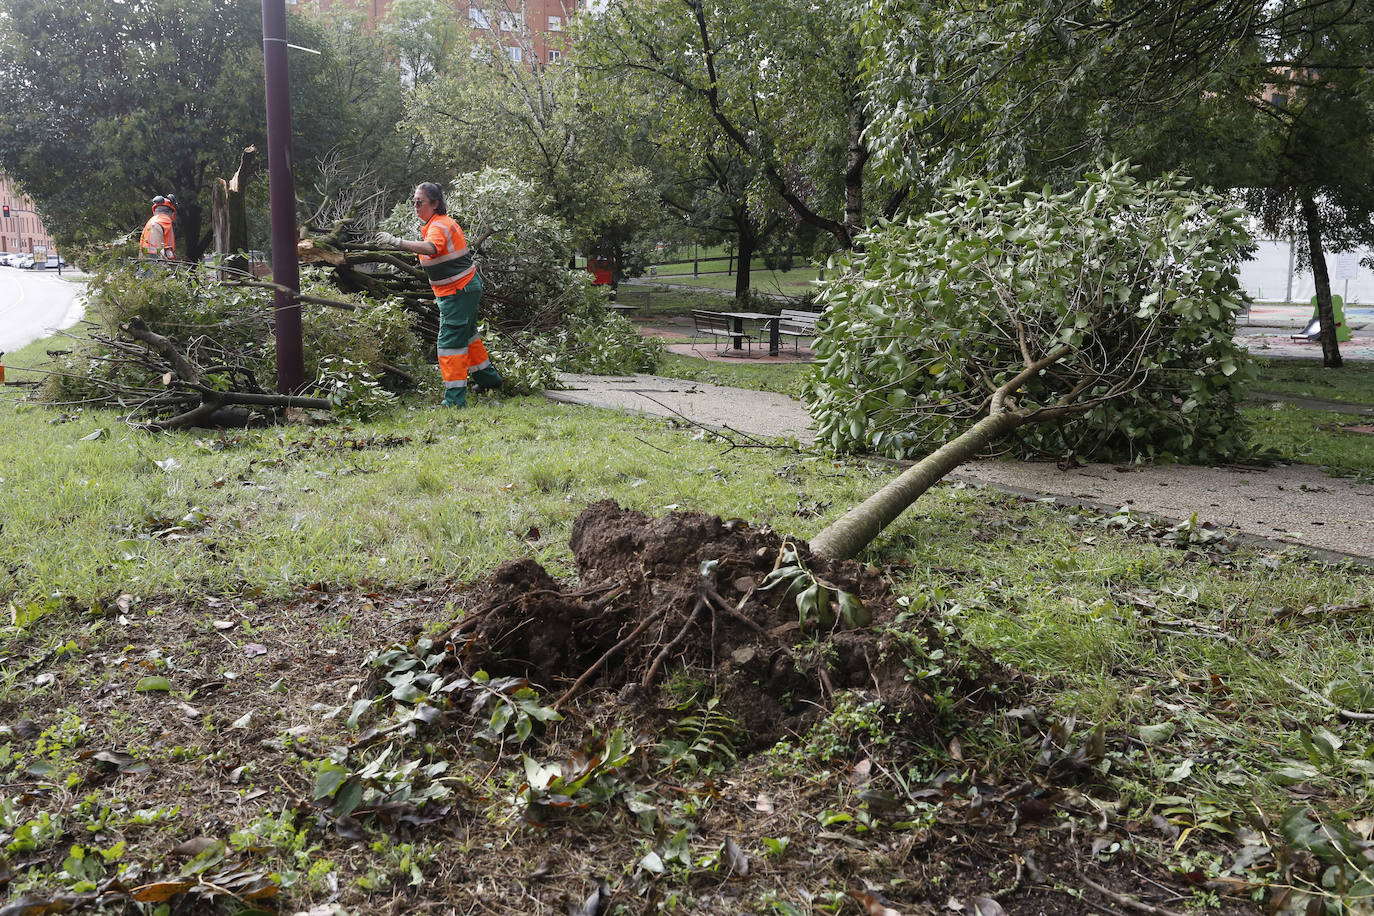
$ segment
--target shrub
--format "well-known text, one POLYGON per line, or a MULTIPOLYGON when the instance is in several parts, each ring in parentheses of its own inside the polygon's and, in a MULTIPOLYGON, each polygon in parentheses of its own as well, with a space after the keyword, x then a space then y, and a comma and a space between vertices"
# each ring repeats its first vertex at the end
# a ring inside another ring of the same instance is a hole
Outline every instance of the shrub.
MULTIPOLYGON (((59 356, 56 371, 48 375, 39 396, 49 402, 102 401, 134 406, 138 389, 162 389, 161 370, 153 363, 130 358, 128 349, 113 342, 123 336, 120 327, 135 316, 170 341, 212 384, 237 390, 272 389, 276 373, 271 294, 261 290, 223 286, 198 272, 180 269, 139 276, 137 267, 111 263, 88 284, 88 316, 99 329, 70 353, 59 356)), ((349 298, 353 311, 311 303, 302 304, 304 374, 308 385, 338 400, 349 391, 362 392, 379 381, 394 390, 402 385, 402 376, 382 370, 386 364, 414 374, 428 362, 410 324, 410 317, 398 301, 377 302, 356 296, 349 298), (339 386, 345 375, 358 377, 355 383, 339 386)), ((302 277, 303 291, 341 300, 339 292, 321 288, 319 278, 308 270, 302 277)), ((375 410, 376 403, 359 409, 375 410)))

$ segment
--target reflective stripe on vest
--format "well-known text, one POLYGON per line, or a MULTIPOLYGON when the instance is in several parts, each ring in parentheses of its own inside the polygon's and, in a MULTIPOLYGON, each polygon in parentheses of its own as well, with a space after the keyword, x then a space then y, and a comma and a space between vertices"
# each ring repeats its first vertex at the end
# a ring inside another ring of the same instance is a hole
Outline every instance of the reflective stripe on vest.
POLYGON ((432 256, 419 255, 419 263, 426 274, 432 287, 436 288, 461 281, 472 275, 476 269, 470 249, 467 245, 461 229, 455 221, 445 215, 438 214, 431 218, 431 224, 444 235, 446 252, 432 256))

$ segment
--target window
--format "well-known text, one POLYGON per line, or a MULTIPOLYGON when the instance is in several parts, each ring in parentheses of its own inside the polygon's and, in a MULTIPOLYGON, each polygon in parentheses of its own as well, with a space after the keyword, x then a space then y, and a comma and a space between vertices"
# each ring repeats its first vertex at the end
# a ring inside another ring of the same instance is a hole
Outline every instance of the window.
POLYGON ((491 25, 486 11, 477 7, 470 7, 468 11, 468 17, 473 28, 490 29, 491 25))
POLYGON ((547 30, 551 32, 562 31, 562 20, 561 16, 556 16, 550 15, 548 17, 547 30))
POLYGON ((500 27, 501 31, 519 31, 519 22, 517 14, 512 12, 501 12, 499 16, 500 27))
POLYGON ((559 62, 561 58, 561 51, 557 49, 549 49, 547 53, 548 55, 548 62, 551 64, 559 62))
POLYGON ((522 59, 522 49, 519 47, 507 47, 505 50, 508 57, 512 62, 520 62, 522 59))

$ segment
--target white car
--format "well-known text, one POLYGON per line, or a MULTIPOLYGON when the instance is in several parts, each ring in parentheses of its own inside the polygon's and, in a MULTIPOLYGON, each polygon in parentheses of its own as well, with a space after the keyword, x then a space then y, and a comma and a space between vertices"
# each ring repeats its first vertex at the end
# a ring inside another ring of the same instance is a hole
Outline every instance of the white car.
POLYGON ((21 269, 31 269, 35 263, 32 255, 24 254, 15 259, 11 265, 21 269))
POLYGON ((15 266, 16 262, 22 257, 22 254, 17 252, 5 252, 0 254, 0 265, 9 266, 15 266))

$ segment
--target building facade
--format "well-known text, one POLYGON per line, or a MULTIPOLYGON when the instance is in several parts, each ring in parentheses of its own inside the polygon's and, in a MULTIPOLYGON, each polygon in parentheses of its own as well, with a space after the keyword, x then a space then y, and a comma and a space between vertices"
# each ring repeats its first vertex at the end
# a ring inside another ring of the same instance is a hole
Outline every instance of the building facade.
POLYGON ((6 175, 0 173, 0 204, 8 208, 9 217, 0 216, 0 252, 33 253, 35 249, 51 254, 57 252, 53 240, 36 213, 32 200, 18 192, 13 183, 6 175))
MULTIPOLYGON (((535 67, 559 63, 566 52, 566 45, 561 35, 578 9, 588 7, 588 0, 450 0, 456 19, 467 22, 473 29, 501 46, 505 54, 513 60, 535 67)), ((287 0, 298 8, 314 7, 323 10, 337 7, 362 12, 371 28, 386 16, 392 0, 287 0)))

